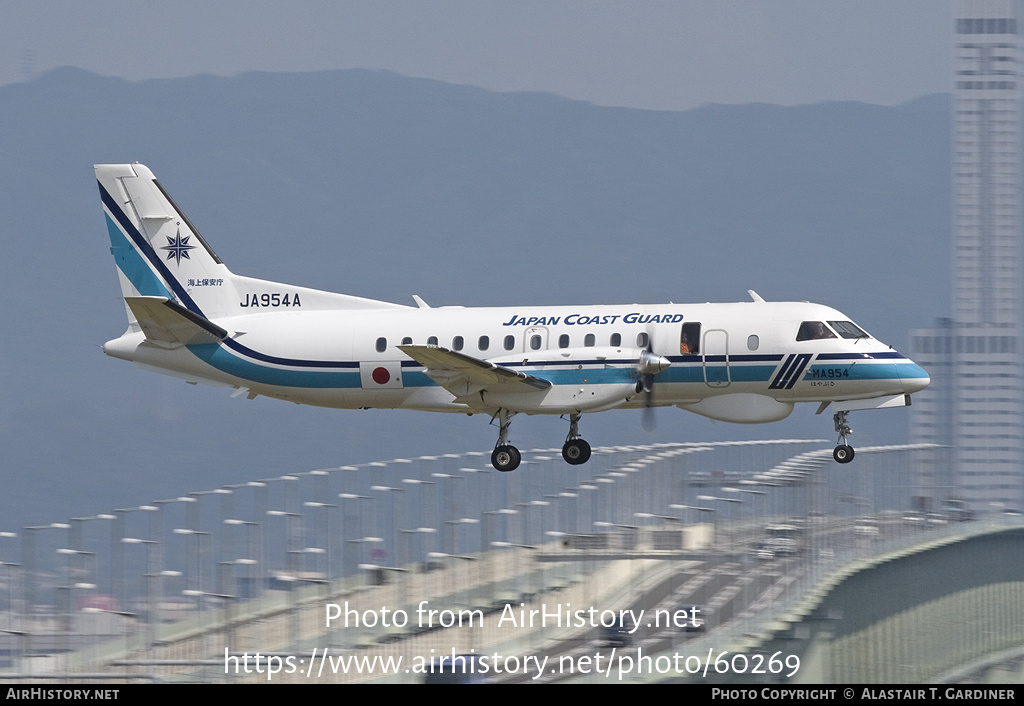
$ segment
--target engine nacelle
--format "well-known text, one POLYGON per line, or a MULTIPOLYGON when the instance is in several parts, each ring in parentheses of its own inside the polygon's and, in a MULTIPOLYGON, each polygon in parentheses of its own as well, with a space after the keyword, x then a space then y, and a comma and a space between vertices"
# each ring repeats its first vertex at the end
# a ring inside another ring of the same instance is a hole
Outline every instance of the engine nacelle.
POLYGON ((624 404, 635 395, 635 383, 631 381, 625 383, 592 385, 588 384, 555 386, 546 390, 533 392, 503 391, 484 390, 480 395, 482 402, 488 406, 528 413, 565 414, 577 412, 597 412, 615 408, 624 404))

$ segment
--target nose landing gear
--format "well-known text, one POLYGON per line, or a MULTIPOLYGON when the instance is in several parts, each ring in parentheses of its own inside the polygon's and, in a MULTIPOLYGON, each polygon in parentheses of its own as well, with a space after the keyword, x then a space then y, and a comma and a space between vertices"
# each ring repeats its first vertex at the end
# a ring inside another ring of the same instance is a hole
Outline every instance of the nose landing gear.
POLYGON ((839 411, 834 414, 834 426, 835 430, 839 435, 839 445, 836 446, 833 452, 833 456, 836 462, 843 464, 848 463, 853 460, 855 453, 853 447, 848 445, 846 439, 848 435, 852 433, 852 430, 847 423, 847 411, 839 411))

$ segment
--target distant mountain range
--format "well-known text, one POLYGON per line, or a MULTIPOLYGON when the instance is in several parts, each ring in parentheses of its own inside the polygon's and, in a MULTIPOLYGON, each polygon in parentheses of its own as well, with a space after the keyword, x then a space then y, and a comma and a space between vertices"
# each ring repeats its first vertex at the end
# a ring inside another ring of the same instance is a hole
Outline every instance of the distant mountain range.
MULTIPOLYGON (((492 446, 497 433, 479 417, 308 409, 261 399, 251 401, 144 372, 104 356, 98 346, 122 332, 125 322, 91 164, 139 161, 148 165, 229 267, 238 273, 392 301, 474 305, 744 300, 747 288, 773 300, 811 300, 837 307, 881 339, 905 348, 908 330, 949 312, 950 98, 932 95, 895 107, 838 102, 796 107, 712 105, 679 113, 602 107, 536 92, 508 94, 373 71, 266 74, 129 82, 61 68, 29 82, 0 87, 0 269, 6 297, 0 346, 0 448, 5 490, 0 496, 0 529, 66 518, 258 477, 347 463, 492 446)), ((804 410, 780 426, 730 428, 674 410, 662 410, 656 435, 642 433, 638 414, 585 415, 583 431, 593 445, 711 438, 832 437, 831 420, 804 410)), ((859 443, 903 443, 906 411, 862 416, 859 443)), ((517 419, 512 434, 521 447, 561 445, 566 424, 554 419, 517 419)))

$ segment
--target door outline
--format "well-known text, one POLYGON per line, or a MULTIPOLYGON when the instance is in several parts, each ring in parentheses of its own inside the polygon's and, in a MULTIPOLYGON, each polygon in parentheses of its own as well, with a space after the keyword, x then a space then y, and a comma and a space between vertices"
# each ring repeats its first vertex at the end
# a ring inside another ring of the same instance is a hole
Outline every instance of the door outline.
POLYGON ((702 354, 705 383, 710 387, 719 388, 730 386, 731 382, 728 348, 728 332, 723 329, 707 329, 704 333, 702 344, 702 354))

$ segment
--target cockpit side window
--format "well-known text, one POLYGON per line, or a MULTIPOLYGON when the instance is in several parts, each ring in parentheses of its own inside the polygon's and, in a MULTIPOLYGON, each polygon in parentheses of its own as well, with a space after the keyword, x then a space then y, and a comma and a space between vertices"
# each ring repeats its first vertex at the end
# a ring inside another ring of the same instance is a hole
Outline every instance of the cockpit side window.
POLYGON ((836 335, 820 321, 804 321, 801 325, 798 331, 796 339, 798 341, 818 340, 836 338, 836 335))
POLYGON ((700 334, 701 324, 698 322, 691 322, 682 324, 680 342, 680 353, 686 355, 695 355, 700 353, 700 334))
POLYGON ((843 339, 856 339, 870 337, 867 333, 861 329, 852 322, 848 321, 828 321, 828 323, 843 339))

